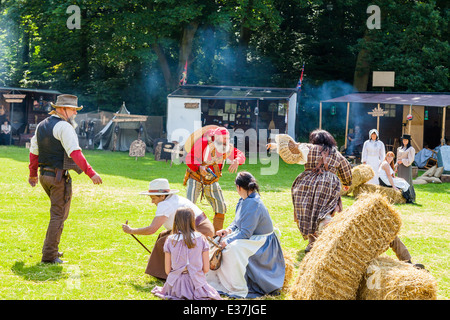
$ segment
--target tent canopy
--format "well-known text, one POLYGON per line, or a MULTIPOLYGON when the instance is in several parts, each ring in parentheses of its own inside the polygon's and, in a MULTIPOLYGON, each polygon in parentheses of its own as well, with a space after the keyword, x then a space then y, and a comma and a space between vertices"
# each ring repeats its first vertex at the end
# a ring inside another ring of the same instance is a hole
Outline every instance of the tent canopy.
POLYGON ((443 107, 450 106, 450 94, 411 93, 353 93, 350 94, 323 101, 321 102, 339 102, 362 103, 390 104, 403 105, 423 106, 438 107, 443 107))
POLYGON ((132 142, 138 139, 138 137, 146 143, 147 147, 152 145, 152 140, 148 134, 146 126, 147 116, 139 115, 131 115, 124 103, 119 110, 109 122, 95 137, 95 142, 100 142, 99 149, 118 151, 128 151, 132 142))

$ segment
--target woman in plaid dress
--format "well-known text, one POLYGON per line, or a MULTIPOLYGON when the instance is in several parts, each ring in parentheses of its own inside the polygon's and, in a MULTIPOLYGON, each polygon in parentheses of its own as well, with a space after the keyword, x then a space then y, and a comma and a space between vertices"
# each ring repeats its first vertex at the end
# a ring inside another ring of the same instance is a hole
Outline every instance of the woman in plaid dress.
POLYGON ((316 130, 310 133, 309 139, 310 143, 300 143, 296 144, 299 150, 303 155, 303 163, 305 167, 305 171, 296 178, 291 188, 294 210, 294 218, 304 239, 308 239, 309 243, 304 252, 308 252, 311 248, 312 244, 322 229, 331 219, 335 212, 342 212, 342 203, 340 195, 341 183, 345 186, 350 186, 352 178, 351 167, 348 161, 339 153, 335 139, 326 130, 316 130))

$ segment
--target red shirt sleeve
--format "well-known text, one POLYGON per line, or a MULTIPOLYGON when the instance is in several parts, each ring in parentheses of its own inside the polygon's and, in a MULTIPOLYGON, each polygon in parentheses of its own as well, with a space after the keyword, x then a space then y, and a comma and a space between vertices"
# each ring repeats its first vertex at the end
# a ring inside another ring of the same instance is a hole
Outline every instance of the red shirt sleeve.
POLYGON ((89 164, 81 151, 82 150, 74 150, 70 155, 70 156, 74 161, 83 171, 83 172, 91 178, 96 174, 96 173, 89 164))
POLYGON ((199 170, 199 166, 202 164, 203 160, 203 153, 208 143, 206 138, 202 138, 197 140, 191 150, 186 156, 186 163, 189 168, 194 172, 199 170))
POLYGON ((246 159, 245 154, 243 152, 236 148, 234 148, 233 152, 232 152, 228 158, 228 159, 232 160, 237 159, 239 164, 240 165, 244 164, 246 159))
POLYGON ((38 175, 37 171, 38 171, 39 162, 38 159, 39 159, 38 155, 36 155, 32 153, 30 153, 29 156, 29 162, 30 160, 29 167, 29 176, 32 177, 37 177, 38 175))

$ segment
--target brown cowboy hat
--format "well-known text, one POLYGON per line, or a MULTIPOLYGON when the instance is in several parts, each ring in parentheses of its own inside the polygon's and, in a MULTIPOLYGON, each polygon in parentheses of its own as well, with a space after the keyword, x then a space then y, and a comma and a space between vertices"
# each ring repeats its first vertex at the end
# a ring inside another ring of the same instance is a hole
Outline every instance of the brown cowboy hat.
POLYGON ((66 94, 62 94, 62 95, 57 96, 57 99, 55 103, 50 105, 54 108, 60 107, 61 108, 73 108, 77 110, 77 111, 82 109, 84 107, 82 106, 78 107, 78 100, 77 96, 73 95, 66 94))

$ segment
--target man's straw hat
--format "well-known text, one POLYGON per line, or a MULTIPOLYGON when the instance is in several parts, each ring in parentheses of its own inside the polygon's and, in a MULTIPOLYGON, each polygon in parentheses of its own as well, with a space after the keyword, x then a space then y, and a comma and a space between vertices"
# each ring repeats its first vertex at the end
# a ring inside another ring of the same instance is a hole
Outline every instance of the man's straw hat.
POLYGON ((180 191, 175 189, 170 189, 169 183, 167 179, 161 178, 160 179, 156 179, 151 181, 149 185, 149 190, 147 191, 141 192, 138 194, 145 195, 167 195, 177 193, 180 191))
POLYGON ((63 108, 75 108, 77 111, 82 109, 84 107, 82 106, 78 107, 78 100, 77 96, 73 95, 66 94, 62 94, 57 97, 57 100, 54 105, 52 102, 51 105, 54 108, 60 107, 63 108))

